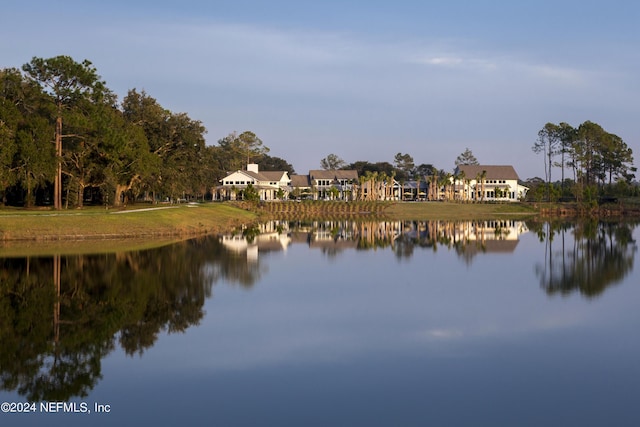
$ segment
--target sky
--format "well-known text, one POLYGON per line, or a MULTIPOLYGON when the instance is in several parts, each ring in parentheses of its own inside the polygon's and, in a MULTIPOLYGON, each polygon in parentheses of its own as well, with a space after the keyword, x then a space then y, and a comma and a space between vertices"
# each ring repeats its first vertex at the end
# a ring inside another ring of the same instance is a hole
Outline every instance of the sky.
POLYGON ((130 89, 143 90, 171 112, 184 112, 207 127, 207 144, 213 145, 231 132, 253 131, 270 150, 270 154, 288 160, 299 174, 320 168, 320 160, 333 152, 345 161, 393 162, 396 153, 410 154, 417 165, 424 163, 452 172, 456 157, 468 147, 483 165, 513 164, 521 178, 544 177, 544 159, 531 150, 544 123, 566 122, 576 127, 589 119, 622 138, 633 149, 636 159, 640 156, 640 29, 640 3, 636 1, 542 0, 531 2, 464 0, 434 1, 318 0, 151 1, 5 0, 0 15, 0 68, 19 68, 34 57, 70 56, 77 61, 90 60, 110 89, 122 99, 130 89))

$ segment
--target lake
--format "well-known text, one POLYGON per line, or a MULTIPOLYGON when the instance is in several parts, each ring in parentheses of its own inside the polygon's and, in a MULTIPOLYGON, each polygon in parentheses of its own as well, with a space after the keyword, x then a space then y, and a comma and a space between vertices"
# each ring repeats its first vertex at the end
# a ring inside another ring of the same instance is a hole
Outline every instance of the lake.
POLYGON ((146 251, 122 253, 0 259, 0 400, 3 404, 0 425, 15 426, 207 425, 224 426, 542 426, 639 426, 637 400, 640 395, 640 279, 637 243, 640 233, 636 223, 498 220, 469 222, 273 222, 227 236, 201 238, 146 251))

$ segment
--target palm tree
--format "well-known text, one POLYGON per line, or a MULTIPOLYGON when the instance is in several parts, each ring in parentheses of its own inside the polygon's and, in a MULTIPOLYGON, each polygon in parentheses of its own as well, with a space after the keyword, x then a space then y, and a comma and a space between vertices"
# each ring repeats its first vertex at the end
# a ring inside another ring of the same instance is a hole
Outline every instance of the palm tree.
POLYGON ((359 176, 358 181, 359 179, 359 184, 357 198, 358 200, 363 201, 364 199, 364 194, 365 184, 368 178, 367 178, 366 174, 364 175, 359 176))
POLYGON ((460 198, 463 202, 466 201, 466 190, 465 181, 466 175, 464 171, 459 171, 457 175, 456 179, 458 182, 462 181, 462 193, 460 198))
POLYGON ((469 201, 470 197, 469 191, 471 182, 471 179, 467 179, 469 178, 465 179, 465 198, 467 202, 469 201))
POLYGON ((371 185, 370 200, 378 200, 378 189, 379 173, 376 171, 371 174, 371 185))
POLYGON ((335 186, 331 186, 328 191, 329 195, 330 193, 331 200, 335 200, 339 198, 340 192, 335 186))
POLYGON ((371 182, 372 178, 371 173, 370 171, 366 171, 365 174, 364 178, 365 178, 364 182, 363 193, 363 200, 370 200, 371 194, 371 182))
POLYGON ((485 188, 486 170, 483 170, 480 174, 480 171, 476 176, 476 183, 475 200, 478 201, 478 197, 480 197, 481 201, 484 201, 485 193, 485 188))
POLYGON ((447 192, 448 196, 447 197, 449 201, 450 201, 454 200, 454 196, 455 192, 454 193, 455 187, 455 178, 452 173, 447 173, 446 177, 447 183, 447 192))
POLYGON ((437 190, 438 186, 438 178, 436 173, 432 174, 430 178, 429 193, 429 200, 437 200, 438 198, 438 194, 437 190))
POLYGON ((388 187, 389 197, 388 197, 390 200, 394 198, 394 192, 395 178, 396 172, 394 171, 392 171, 389 177, 389 183, 388 187))
POLYGON ((404 192, 405 186, 405 181, 406 180, 402 179, 400 181, 400 200, 404 201, 405 196, 404 192))
POLYGON ((383 193, 382 197, 378 197, 378 199, 386 200, 387 197, 386 184, 388 180, 388 177, 385 172, 383 172, 379 175, 378 194, 383 193))
POLYGON ((439 189, 442 188, 444 188, 444 199, 448 201, 448 195, 449 197, 448 190, 448 185, 449 183, 448 178, 445 174, 445 176, 441 176, 439 179, 439 189))
POLYGON ((363 185, 363 192, 362 196, 363 196, 362 200, 374 200, 374 190, 375 182, 377 179, 377 172, 372 173, 371 171, 366 171, 364 176, 363 185), (366 185, 366 198, 364 193, 365 187, 366 185))

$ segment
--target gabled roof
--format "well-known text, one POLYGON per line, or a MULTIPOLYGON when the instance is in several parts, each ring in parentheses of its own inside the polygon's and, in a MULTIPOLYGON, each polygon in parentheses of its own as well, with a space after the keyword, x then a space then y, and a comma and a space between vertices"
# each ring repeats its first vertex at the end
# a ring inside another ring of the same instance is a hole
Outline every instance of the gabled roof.
POLYGON ((234 175, 238 174, 243 175, 247 177, 255 179, 259 179, 255 173, 243 170, 236 170, 238 171, 231 172, 227 174, 224 178, 220 180, 221 182, 234 175))
POLYGON ((263 171, 258 173, 267 181, 278 181, 282 180, 282 179, 287 172, 285 171, 263 171))
POLYGON ((277 181, 281 181, 284 176, 287 172, 285 171, 271 171, 257 172, 242 170, 238 170, 238 171, 228 174, 226 178, 236 173, 242 174, 250 177, 260 182, 264 182, 268 181, 270 182, 277 181))
POLYGON ((352 180, 358 180, 358 175, 356 170, 310 170, 309 175, 311 180, 324 179, 328 179, 345 180, 343 179, 352 180))
POLYGON ((486 171, 486 175, 485 179, 496 180, 494 179, 511 180, 520 180, 513 166, 509 165, 458 165, 455 172, 464 172, 467 179, 474 179, 484 171, 486 171))
POLYGON ((291 178, 291 184, 289 184, 293 187, 309 187, 311 186, 308 175, 291 175, 290 180, 291 178))
POLYGON ((260 175, 260 174, 255 172, 249 171, 238 171, 238 172, 249 176, 253 178, 258 181, 264 181, 260 175))

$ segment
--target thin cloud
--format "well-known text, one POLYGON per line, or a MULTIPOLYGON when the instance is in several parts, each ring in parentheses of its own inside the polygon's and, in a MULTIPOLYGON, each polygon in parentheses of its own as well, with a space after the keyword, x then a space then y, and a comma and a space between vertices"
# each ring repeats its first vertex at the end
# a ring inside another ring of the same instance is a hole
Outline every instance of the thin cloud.
POLYGON ((427 65, 438 66, 442 66, 449 67, 462 65, 465 61, 461 58, 457 57, 435 56, 437 57, 413 58, 410 62, 427 65))

